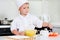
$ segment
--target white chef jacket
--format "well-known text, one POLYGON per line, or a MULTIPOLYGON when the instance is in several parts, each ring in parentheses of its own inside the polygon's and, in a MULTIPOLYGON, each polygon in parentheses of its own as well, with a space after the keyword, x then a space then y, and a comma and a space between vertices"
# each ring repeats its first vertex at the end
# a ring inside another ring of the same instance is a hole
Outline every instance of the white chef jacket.
POLYGON ((11 31, 16 30, 14 29, 18 29, 18 31, 30 30, 34 30, 35 27, 37 27, 41 28, 42 26, 43 21, 42 21, 38 18, 37 17, 30 14, 28 14, 28 15, 24 17, 21 15, 15 18, 11 24, 11 31))

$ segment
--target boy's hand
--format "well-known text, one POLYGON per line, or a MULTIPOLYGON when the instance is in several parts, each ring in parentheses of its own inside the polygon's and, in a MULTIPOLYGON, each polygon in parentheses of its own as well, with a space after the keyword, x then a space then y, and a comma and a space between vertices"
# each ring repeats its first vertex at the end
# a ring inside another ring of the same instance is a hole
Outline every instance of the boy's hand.
POLYGON ((24 32, 20 32, 16 30, 14 30, 10 32, 14 33, 12 34, 19 35, 25 35, 25 33, 24 32))
POLYGON ((25 33, 26 32, 19 32, 19 35, 23 35, 24 37, 25 33))
POLYGON ((42 24, 43 27, 48 27, 52 29, 53 25, 49 24, 51 23, 43 22, 43 26, 42 24))
POLYGON ((45 27, 49 25, 47 22, 43 22, 43 25, 41 26, 45 27))

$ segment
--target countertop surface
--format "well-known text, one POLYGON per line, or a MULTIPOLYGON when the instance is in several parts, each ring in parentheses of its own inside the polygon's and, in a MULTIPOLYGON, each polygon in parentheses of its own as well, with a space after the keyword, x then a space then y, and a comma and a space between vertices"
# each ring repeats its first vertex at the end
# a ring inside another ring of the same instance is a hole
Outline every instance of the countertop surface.
MULTIPOLYGON (((37 40, 60 40, 60 35, 56 37, 49 37, 39 36, 39 35, 34 39, 37 40)), ((7 38, 5 38, 9 36, 3 37, 5 36, 0 36, 0 40, 7 40, 7 38)), ((21 35, 20 37, 22 38, 21 35)), ((19 37, 18 35, 17 37, 19 37)))
POLYGON ((11 25, 0 25, 0 28, 10 28, 11 25))
POLYGON ((52 37, 40 36, 37 37, 36 40, 40 40, 38 39, 43 40, 60 40, 60 35, 56 37, 52 37))

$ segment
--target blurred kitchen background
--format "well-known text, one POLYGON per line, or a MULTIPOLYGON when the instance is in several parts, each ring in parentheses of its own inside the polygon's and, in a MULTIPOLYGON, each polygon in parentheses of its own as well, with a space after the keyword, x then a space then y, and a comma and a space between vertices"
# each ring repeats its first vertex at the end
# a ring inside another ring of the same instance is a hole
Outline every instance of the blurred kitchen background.
MULTIPOLYGON (((30 13, 37 16, 38 17, 42 20, 44 21, 48 20, 46 21, 50 23, 55 27, 53 27, 53 31, 58 32, 60 33, 59 30, 60 32, 60 0, 29 0, 30 6, 30 13)), ((0 35, 3 34, 9 33, 7 34, 10 34, 10 30, 8 29, 10 29, 10 25, 14 18, 17 17, 19 12, 18 11, 16 3, 16 0, 0 0, 0 28, 1 32, 0 30, 0 35), (4 29, 4 30, 3 31, 3 29, 4 29), (9 31, 9 32, 8 33, 8 31, 9 31), (5 33, 5 32, 6 32, 6 33, 5 33)))

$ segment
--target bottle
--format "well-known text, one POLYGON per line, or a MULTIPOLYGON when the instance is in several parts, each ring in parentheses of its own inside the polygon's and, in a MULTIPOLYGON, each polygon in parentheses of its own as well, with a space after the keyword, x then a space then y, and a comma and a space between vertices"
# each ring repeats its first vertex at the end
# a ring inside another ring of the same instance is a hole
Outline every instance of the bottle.
POLYGON ((3 20, 3 24, 8 24, 7 18, 6 18, 3 20))

